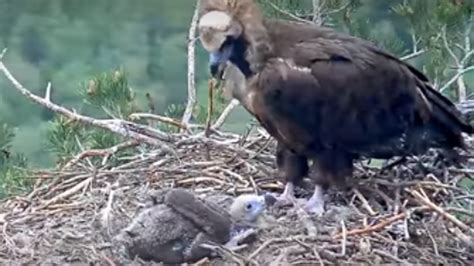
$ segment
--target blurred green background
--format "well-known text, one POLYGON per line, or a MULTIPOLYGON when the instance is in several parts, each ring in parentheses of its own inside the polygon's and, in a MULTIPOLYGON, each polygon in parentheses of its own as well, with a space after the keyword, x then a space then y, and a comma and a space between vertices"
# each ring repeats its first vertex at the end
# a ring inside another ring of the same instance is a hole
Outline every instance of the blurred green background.
MULTIPOLYGON (((162 113, 170 103, 184 103, 186 99, 187 75, 187 43, 188 27, 193 14, 194 1, 186 0, 100 0, 96 1, 68 0, 0 0, 0 48, 8 47, 8 52, 4 60, 5 64, 24 85, 35 93, 43 95, 48 81, 53 83, 52 100, 63 105, 84 113, 89 112, 80 94, 80 89, 95 75, 116 68, 122 68, 125 72, 140 104, 146 107, 145 94, 150 92, 158 113, 162 113)), ((48 166, 52 163, 51 157, 45 150, 46 132, 53 114, 32 103, 15 91, 2 75, 0 79, 0 121, 16 126, 16 137, 13 143, 13 150, 25 154, 33 165, 48 166)), ((197 44, 196 79, 200 97, 205 99, 207 84, 207 56, 197 44)), ((233 124, 248 117, 242 110, 233 116, 233 124)))
MULTIPOLYGON (((20 81, 35 93, 43 94, 48 80, 53 84, 52 99, 57 103, 87 114, 89 110, 80 95, 80 90, 93 75, 116 68, 122 68, 125 72, 140 104, 146 107, 145 94, 151 93, 157 113, 163 113, 168 105, 185 103, 186 98, 187 74, 187 40, 188 28, 193 12, 195 1, 187 0, 0 0, 0 48, 9 47, 4 62, 20 81)), ((46 133, 53 114, 23 98, 1 75, 0 80, 0 120, 16 127, 16 136, 13 143, 13 151, 25 154, 33 166, 51 166, 53 162, 52 158, 45 149, 46 133)), ((398 40, 385 43, 388 49, 399 55, 406 53, 411 47, 406 21, 393 13, 392 6, 403 1, 364 0, 359 2, 359 6, 354 12, 354 21, 370 18, 370 23, 359 23, 357 33, 374 36, 381 40, 398 40)), ((196 77, 200 101, 206 100, 207 74, 207 56, 198 43, 197 48, 196 77)), ((227 126, 231 130, 241 130, 250 118, 242 109, 232 116, 227 126)), ((466 80, 471 89, 474 85, 474 77, 470 76, 466 80)), ((418 66, 423 65, 423 61, 414 61, 418 66)))

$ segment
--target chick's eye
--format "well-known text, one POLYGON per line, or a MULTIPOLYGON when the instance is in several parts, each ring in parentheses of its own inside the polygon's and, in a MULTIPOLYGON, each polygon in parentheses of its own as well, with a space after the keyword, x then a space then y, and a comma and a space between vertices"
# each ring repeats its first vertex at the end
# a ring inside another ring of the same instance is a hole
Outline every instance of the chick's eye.
POLYGON ((247 204, 246 206, 246 210, 248 210, 252 209, 252 204, 247 204))

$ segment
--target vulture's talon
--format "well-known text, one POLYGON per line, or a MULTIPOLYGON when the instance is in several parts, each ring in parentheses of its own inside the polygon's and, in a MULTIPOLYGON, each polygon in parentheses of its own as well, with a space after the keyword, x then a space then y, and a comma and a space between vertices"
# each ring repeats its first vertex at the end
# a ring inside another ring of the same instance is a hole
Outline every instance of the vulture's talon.
POLYGON ((288 182, 285 186, 284 192, 278 196, 276 198, 275 206, 278 207, 282 207, 295 205, 297 202, 297 200, 294 194, 294 185, 290 182, 288 182))
POLYGON ((324 202, 323 190, 321 186, 317 185, 316 184, 312 197, 308 200, 304 206, 304 210, 311 214, 318 215, 322 215, 324 212, 325 200, 324 202))
POLYGON ((294 203, 298 201, 297 200, 293 195, 286 194, 284 193, 276 197, 276 201, 274 205, 276 207, 285 207, 294 205, 294 203))
POLYGON ((325 210, 324 209, 324 203, 325 202, 308 200, 304 205, 303 209, 309 214, 312 215, 316 215, 318 216, 323 214, 325 210))

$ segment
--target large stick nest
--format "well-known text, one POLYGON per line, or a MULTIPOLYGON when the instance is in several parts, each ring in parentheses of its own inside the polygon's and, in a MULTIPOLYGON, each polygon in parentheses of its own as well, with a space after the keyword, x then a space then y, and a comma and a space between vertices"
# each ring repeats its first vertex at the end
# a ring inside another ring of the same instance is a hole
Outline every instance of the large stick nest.
MULTIPOLYGON (((245 136, 217 132, 210 137, 181 134, 174 154, 135 146, 137 156, 130 158, 119 158, 118 166, 93 167, 88 156, 83 154, 61 171, 33 173, 37 181, 34 190, 27 195, 10 198, 0 203, 0 264, 65 264, 70 263, 116 265, 111 237, 124 227, 142 210, 149 195, 157 189, 179 187, 191 189, 197 194, 213 195, 224 194, 233 196, 243 193, 281 191, 283 183, 275 178, 274 152, 275 144, 267 135, 258 132, 245 136)), ((385 263, 404 263, 470 265, 474 259, 474 247, 472 228, 474 224, 472 170, 448 167, 434 153, 422 157, 408 159, 394 166, 374 167, 359 163, 349 191, 329 192, 327 210, 322 217, 310 217, 296 208, 272 208, 266 214, 273 221, 270 227, 259 232, 256 241, 236 253, 222 253, 221 258, 205 259, 199 264, 215 264, 230 263, 263 265, 288 263, 295 264, 308 263, 317 264, 362 263, 378 264, 385 263)), ((312 190, 310 186, 298 190, 298 196, 308 197, 312 190)), ((135 259, 138 265, 150 263, 135 259)), ((92 152, 91 156, 104 155, 92 152)), ((127 265, 132 261, 121 261, 127 265)))

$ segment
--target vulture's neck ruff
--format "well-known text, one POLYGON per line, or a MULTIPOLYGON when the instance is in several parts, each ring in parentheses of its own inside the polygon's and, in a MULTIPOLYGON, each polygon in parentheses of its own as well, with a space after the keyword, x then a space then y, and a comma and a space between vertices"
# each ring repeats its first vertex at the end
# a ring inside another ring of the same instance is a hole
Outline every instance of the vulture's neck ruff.
POLYGON ((237 39, 232 41, 233 45, 232 44, 233 47, 231 55, 229 61, 239 68, 239 70, 243 73, 246 78, 249 78, 255 74, 251 71, 249 62, 246 60, 246 56, 245 56, 247 48, 247 45, 245 41, 241 36, 237 39))
POLYGON ((235 38, 229 35, 218 51, 210 54, 210 70, 212 75, 221 78, 224 70, 221 70, 220 67, 224 61, 229 61, 233 64, 242 72, 246 79, 251 78, 254 74, 251 69, 249 63, 246 59, 247 44, 243 37, 235 38))

